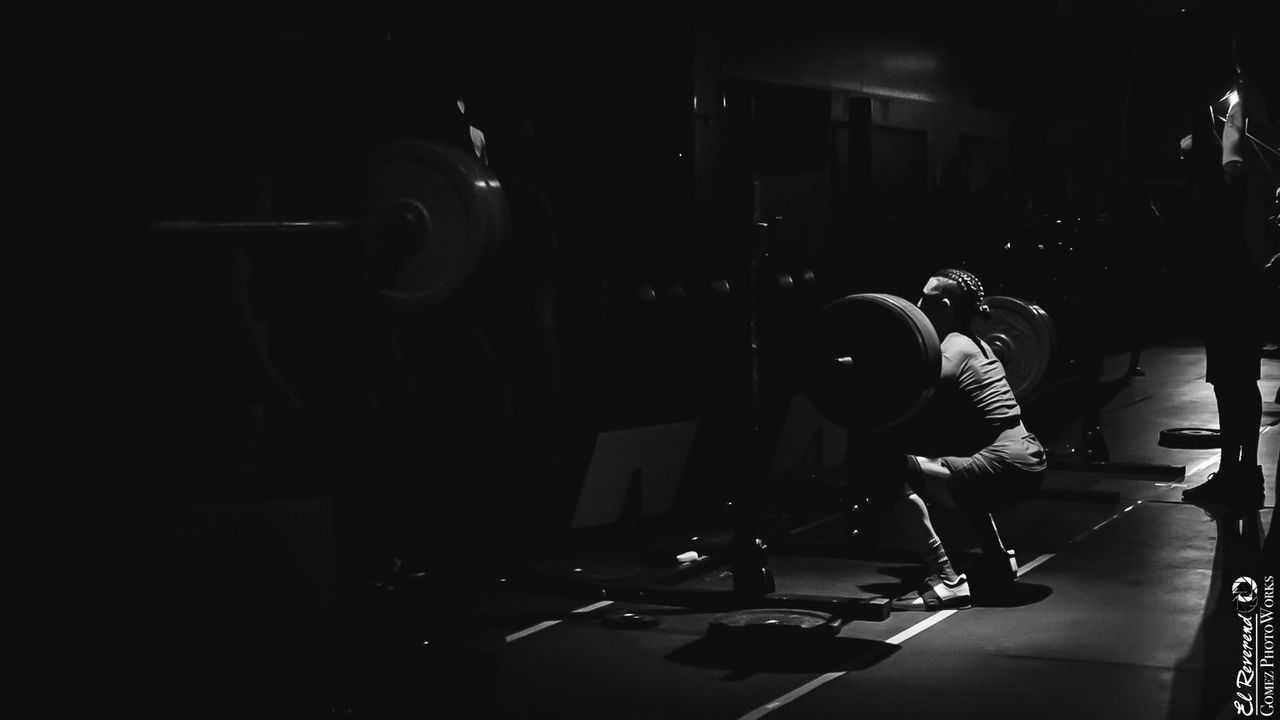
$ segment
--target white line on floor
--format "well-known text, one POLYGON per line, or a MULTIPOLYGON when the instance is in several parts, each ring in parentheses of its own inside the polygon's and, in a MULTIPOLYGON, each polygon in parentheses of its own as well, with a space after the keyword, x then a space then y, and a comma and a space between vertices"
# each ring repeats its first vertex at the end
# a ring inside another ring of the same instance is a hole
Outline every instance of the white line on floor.
POLYGON ((899 645, 908 639, 941 622, 957 612, 955 609, 944 610, 934 613, 907 629, 893 636, 884 642, 890 644, 899 645))
POLYGON ((1077 536, 1072 539, 1065 544, 1064 548, 1072 545, 1099 530, 1133 509, 1144 502, 1143 500, 1136 500, 1133 504, 1118 512, 1077 536))
POLYGON ((1018 576, 1020 577, 1055 556, 1055 553, 1046 553, 1023 565, 1018 570, 1018 576))
POLYGON ((532 634, 552 627, 563 621, 555 620, 553 621, 546 621, 509 635, 506 638, 506 642, 510 643, 528 636, 532 634))
MULTIPOLYGON (((849 671, 842 671, 824 675, 742 716, 738 720, 756 720, 831 681, 845 675, 849 671)), ((885 641, 889 644, 900 645, 908 639, 940 623, 955 614, 957 610, 943 610, 929 616, 885 641)), ((1064 548, 1069 546, 1094 533, 1132 510, 1144 501, 1138 500, 1065 544, 1064 548)), ((1046 553, 1018 568, 1018 577, 1024 575, 1053 557, 1057 553, 1046 553)))
MULTIPOLYGON (((523 638, 540 631, 547 629, 563 622, 562 620, 555 620, 551 621, 545 621, 507 636, 505 642, 510 643, 523 638)), ((572 614, 581 614, 590 612, 611 605, 613 601, 603 601, 596 603, 573 610, 572 614)))
POLYGON ((755 720, 799 698, 826 683, 845 675, 844 671, 825 674, 774 700, 741 717, 740 720, 755 720))

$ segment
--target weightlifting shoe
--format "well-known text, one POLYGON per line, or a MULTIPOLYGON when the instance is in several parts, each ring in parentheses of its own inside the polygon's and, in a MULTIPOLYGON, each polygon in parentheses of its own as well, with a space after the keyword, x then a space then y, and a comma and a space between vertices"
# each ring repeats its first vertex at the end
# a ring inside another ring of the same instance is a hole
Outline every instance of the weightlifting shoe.
POLYGON ((1255 466, 1248 469, 1229 467, 1210 474, 1205 483, 1183 491, 1182 498, 1184 502, 1199 505, 1214 505, 1237 509, 1253 510, 1261 507, 1264 499, 1264 480, 1261 466, 1255 466))
POLYGON ((923 588, 891 601, 891 608, 900 611, 911 611, 915 610, 932 611, 943 609, 959 609, 968 608, 972 606, 971 596, 966 576, 962 574, 954 581, 948 581, 937 575, 926 578, 923 588))

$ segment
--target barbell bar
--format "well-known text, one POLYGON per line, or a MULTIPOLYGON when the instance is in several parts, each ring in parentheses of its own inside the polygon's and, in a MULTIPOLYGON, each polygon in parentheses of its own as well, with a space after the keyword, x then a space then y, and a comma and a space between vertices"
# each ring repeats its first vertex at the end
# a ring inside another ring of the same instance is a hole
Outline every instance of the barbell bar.
POLYGON ((353 233, 363 242, 363 273, 374 290, 391 306, 403 309, 437 306, 460 291, 493 254, 505 244, 510 231, 509 209, 501 183, 475 156, 457 147, 407 138, 376 147, 362 159, 361 218, 277 220, 156 220, 148 227, 156 233, 266 235, 304 233, 353 233))
POLYGON ((352 221, 340 220, 261 221, 213 221, 176 220, 172 221, 155 221, 150 224, 150 230, 157 232, 196 233, 229 233, 233 234, 269 232, 344 232, 359 229, 360 224, 352 221))

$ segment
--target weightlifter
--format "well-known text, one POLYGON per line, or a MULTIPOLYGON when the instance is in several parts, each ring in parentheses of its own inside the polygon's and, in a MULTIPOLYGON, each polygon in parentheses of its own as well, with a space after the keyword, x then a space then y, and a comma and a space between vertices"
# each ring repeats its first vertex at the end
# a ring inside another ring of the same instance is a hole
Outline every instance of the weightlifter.
POLYGON ((906 451, 902 487, 885 492, 899 517, 913 547, 923 555, 928 575, 921 588, 891 602, 894 610, 930 610, 967 607, 972 603, 968 577, 955 571, 930 519, 930 503, 965 513, 980 538, 984 559, 975 570, 979 590, 1005 588, 1016 579, 1016 561, 1001 539, 991 511, 1038 491, 1048 461, 1040 441, 1023 426, 1020 407, 992 348, 972 331, 973 319, 989 314, 981 283, 972 273, 957 269, 943 269, 928 279, 918 304, 941 339, 942 371, 934 396, 910 428, 900 447, 906 451))

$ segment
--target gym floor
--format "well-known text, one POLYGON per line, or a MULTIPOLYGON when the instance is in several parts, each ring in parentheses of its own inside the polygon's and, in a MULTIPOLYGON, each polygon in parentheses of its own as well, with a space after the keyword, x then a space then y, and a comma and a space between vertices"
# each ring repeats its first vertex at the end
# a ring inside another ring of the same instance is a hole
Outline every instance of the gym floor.
MULTIPOLYGON (((637 603, 635 595, 601 593, 628 584, 658 584, 689 591, 733 590, 727 551, 733 533, 726 517, 695 518, 609 542, 528 543, 510 550, 519 560, 500 568, 469 555, 489 531, 481 518, 474 521, 476 536, 451 538, 425 576, 387 575, 357 591, 339 633, 316 610, 315 578, 325 576, 324 560, 310 569, 299 558, 321 558, 328 511, 323 501, 288 503, 222 519, 215 513, 169 518, 168 537, 196 560, 207 555, 218 523, 236 528, 238 558, 178 574, 136 600, 101 591, 122 586, 78 582, 68 610, 85 620, 61 643, 44 643, 59 667, 86 666, 81 692, 56 695, 95 706, 152 704, 160 717, 537 718, 919 718, 1233 718, 1237 678, 1250 642, 1232 605, 1234 580, 1274 563, 1274 519, 1280 407, 1271 402, 1280 386, 1280 360, 1263 359, 1260 457, 1267 481, 1264 508, 1239 517, 1218 516, 1180 501, 1180 493, 1216 470, 1217 450, 1158 447, 1162 428, 1217 426, 1212 388, 1203 381, 1203 348, 1169 343, 1143 352, 1145 376, 1112 382, 1102 421, 1109 463, 1074 462, 1070 442, 1082 437, 1079 424, 1041 434, 1054 458, 1041 495, 997 516, 1007 545, 1016 549, 1022 572, 1015 593, 959 611, 890 614, 884 621, 850 620, 831 636, 786 644, 751 640, 733 643, 708 635, 714 619, 731 609, 637 603), (146 669, 123 659, 140 651, 132 617, 160 630, 146 669), (628 611, 654 623, 620 627, 610 619, 628 611), (691 550, 704 559, 682 566, 675 557, 691 550), (102 632, 102 641, 86 642, 84 632, 102 632)), ((767 492, 762 525, 778 593, 871 602, 907 591, 920 569, 884 517, 873 513, 868 542, 850 546, 830 482, 767 492)), ((976 558, 976 544, 959 518, 938 510, 934 523, 959 571, 976 558)), ((1108 357, 1104 378, 1123 378, 1127 356, 1108 357)))
MULTIPOLYGON (((601 601, 492 583, 454 589, 435 611, 447 614, 455 629, 438 647, 439 669, 428 671, 434 681, 403 693, 381 688, 387 704, 410 698, 423 707, 465 718, 846 718, 850 717, 1231 718, 1242 649, 1241 625, 1227 603, 1233 578, 1260 563, 1274 514, 1280 410, 1272 401, 1280 384, 1280 360, 1263 360, 1261 450, 1266 479, 1265 508, 1238 518, 1219 518, 1179 500, 1183 488, 1197 484, 1216 468, 1216 451, 1158 448, 1161 428, 1217 426, 1212 388, 1203 381, 1203 349, 1189 345, 1152 348, 1142 356, 1146 375, 1126 383, 1104 408, 1103 426, 1111 460, 1105 467, 1051 467, 1044 496, 1000 516, 1007 543, 1019 551, 1021 590, 1001 603, 933 614, 895 613, 882 622, 851 621, 832 640, 793 648, 727 647, 706 636, 715 613, 663 606, 601 601), (603 620, 622 610, 653 616, 656 626, 616 628, 603 620)), ((892 594, 915 568, 887 542, 883 556, 770 552, 778 592, 870 598, 892 594)), ((943 516, 938 524, 945 543, 963 560, 970 545, 962 526, 943 516)), ((723 566, 684 580, 684 587, 730 589, 733 578, 723 566)), ((630 573, 625 562, 601 562, 582 561, 581 570, 605 579, 630 573)), ((823 533, 820 521, 806 532, 823 533)))

